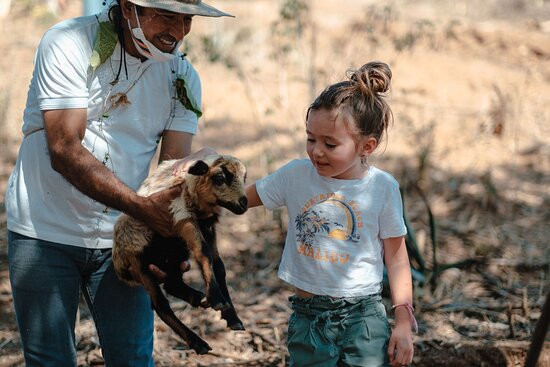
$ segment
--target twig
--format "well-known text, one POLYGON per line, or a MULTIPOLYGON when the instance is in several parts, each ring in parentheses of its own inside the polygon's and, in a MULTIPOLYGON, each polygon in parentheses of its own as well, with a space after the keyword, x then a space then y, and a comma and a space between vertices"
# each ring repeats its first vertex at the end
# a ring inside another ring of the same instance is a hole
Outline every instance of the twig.
POLYGON ((14 339, 12 338, 8 338, 10 339, 7 339, 0 344, 0 350, 2 349, 14 339))
POLYGON ((252 337, 257 336, 261 338, 266 342, 272 345, 277 349, 278 349, 282 348, 281 343, 259 331, 258 329, 252 328, 248 328, 248 332, 252 334, 252 337))
POLYGON ((541 315, 539 320, 534 331, 532 341, 526 358, 525 367, 535 367, 539 358, 540 353, 542 349, 550 322, 550 292, 548 292, 545 303, 542 309, 541 315))
POLYGON ((240 357, 234 356, 228 354, 216 352, 214 354, 211 350, 209 353, 215 355, 225 358, 236 359, 238 360, 227 361, 214 363, 209 362, 208 364, 199 363, 198 366, 200 367, 223 366, 228 366, 243 365, 256 363, 265 361, 270 359, 270 356, 262 356, 254 358, 248 359, 240 357))
POLYGON ((508 318, 509 327, 510 333, 509 337, 515 340, 516 334, 514 326, 514 323, 512 309, 512 305, 510 304, 508 304, 507 314, 508 318))
MULTIPOLYGON (((506 310, 508 306, 501 303, 488 304, 480 303, 470 303, 452 304, 448 304, 443 307, 437 307, 437 303, 433 305, 425 305, 421 307, 423 311, 449 312, 456 312, 476 310, 482 310, 486 312, 494 311, 495 312, 501 312, 506 310)), ((514 309, 523 309, 523 306, 520 304, 509 304, 514 309)))
POLYGON ((525 262, 524 260, 520 259, 495 258, 496 259, 489 259, 488 261, 489 265, 493 265, 509 267, 515 268, 518 270, 532 271, 533 270, 547 270, 549 266, 549 261, 535 261, 525 262))
POLYGON ((527 288, 524 288, 523 291, 522 306, 525 318, 526 317, 528 317, 529 313, 529 303, 527 291, 527 288))

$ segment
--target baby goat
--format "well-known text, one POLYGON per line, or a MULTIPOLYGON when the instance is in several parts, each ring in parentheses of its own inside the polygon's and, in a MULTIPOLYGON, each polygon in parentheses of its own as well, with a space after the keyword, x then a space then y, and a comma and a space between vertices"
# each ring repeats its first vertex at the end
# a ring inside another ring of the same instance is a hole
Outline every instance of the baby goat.
POLYGON ((149 264, 154 264, 168 274, 163 286, 166 292, 187 302, 194 306, 210 306, 216 310, 221 310, 222 317, 232 330, 244 330, 243 324, 237 315, 230 298, 225 279, 225 268, 217 250, 215 228, 218 217, 218 206, 226 208, 236 214, 242 214, 248 209, 244 188, 246 169, 236 157, 213 155, 193 164, 186 173, 179 175, 172 175, 173 160, 163 162, 151 176, 145 180, 138 192, 143 197, 176 185, 182 185, 182 194, 172 201, 170 206, 178 236, 177 238, 163 238, 154 232, 145 224, 125 214, 121 215, 114 228, 113 260, 115 270, 119 278, 131 285, 143 285, 151 297, 153 307, 162 320, 172 328, 193 349, 199 354, 204 354, 211 350, 209 345, 181 322, 174 314, 155 277, 148 268, 149 264), (182 279, 181 262, 188 259, 192 255, 200 267, 205 284, 206 302, 202 301, 204 294, 184 283, 182 279))

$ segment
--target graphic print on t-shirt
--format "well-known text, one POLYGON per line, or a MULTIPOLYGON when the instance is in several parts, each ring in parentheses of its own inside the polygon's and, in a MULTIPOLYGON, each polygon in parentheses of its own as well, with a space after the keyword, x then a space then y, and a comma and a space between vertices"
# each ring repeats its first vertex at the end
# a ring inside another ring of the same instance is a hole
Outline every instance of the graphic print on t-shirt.
POLYGON ((357 230, 362 226, 361 217, 354 202, 346 200, 344 196, 332 193, 318 195, 309 199, 295 219, 296 233, 298 244, 297 250, 300 255, 307 256, 319 261, 345 264, 349 259, 349 254, 346 250, 345 245, 359 242, 360 236, 357 230))

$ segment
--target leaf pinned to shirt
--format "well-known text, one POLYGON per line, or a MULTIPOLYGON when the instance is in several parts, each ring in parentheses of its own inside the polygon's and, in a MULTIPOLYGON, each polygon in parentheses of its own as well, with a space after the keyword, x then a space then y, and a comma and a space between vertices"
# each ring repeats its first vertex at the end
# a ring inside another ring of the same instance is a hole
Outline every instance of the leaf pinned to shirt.
POLYGON ((115 49, 118 39, 115 29, 113 21, 107 21, 105 22, 100 22, 99 25, 91 57, 90 58, 90 65, 94 71, 110 57, 113 53, 115 49))
POLYGON ((182 104, 185 108, 195 113, 199 119, 202 115, 202 112, 197 102, 192 93, 190 88, 187 83, 184 75, 177 75, 175 82, 176 92, 177 98, 182 104))

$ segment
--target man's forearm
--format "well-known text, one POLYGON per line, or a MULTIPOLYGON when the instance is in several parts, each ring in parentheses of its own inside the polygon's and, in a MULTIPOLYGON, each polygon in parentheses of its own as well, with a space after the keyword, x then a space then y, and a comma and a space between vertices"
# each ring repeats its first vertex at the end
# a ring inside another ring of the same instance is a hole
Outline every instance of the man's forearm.
POLYGON ((139 212, 138 208, 141 199, 134 191, 122 182, 104 165, 98 160, 86 149, 81 145, 71 149, 71 152, 65 152, 51 157, 52 167, 63 176, 74 186, 85 195, 110 207, 124 212, 132 216, 136 217, 139 212))

